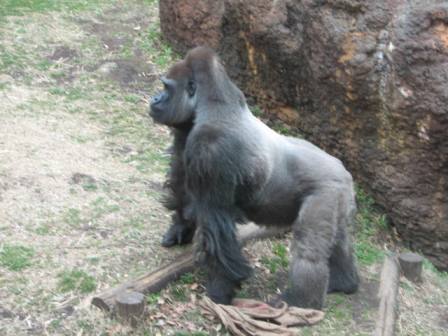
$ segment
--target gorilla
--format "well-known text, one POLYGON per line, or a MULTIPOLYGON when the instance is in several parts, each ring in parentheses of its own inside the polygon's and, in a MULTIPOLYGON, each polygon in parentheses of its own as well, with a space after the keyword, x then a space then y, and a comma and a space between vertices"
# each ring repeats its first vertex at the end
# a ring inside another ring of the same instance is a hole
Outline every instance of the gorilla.
POLYGON ((172 66, 162 80, 165 90, 152 98, 150 104, 150 115, 155 122, 172 127, 174 134, 173 154, 168 181, 171 195, 165 206, 174 211, 173 223, 163 238, 162 245, 167 247, 194 241, 197 259, 207 272, 207 293, 212 300, 218 303, 229 304, 243 281, 251 275, 252 269, 243 255, 236 234, 236 224, 252 221, 261 226, 291 227, 293 235, 288 283, 281 297, 290 304, 301 307, 322 308, 327 293, 337 291, 351 294, 358 289, 359 279, 348 230, 356 210, 352 177, 340 161, 307 141, 278 134, 255 117, 248 108, 244 95, 229 78, 217 55, 210 48, 198 47, 189 51, 185 58, 172 66))

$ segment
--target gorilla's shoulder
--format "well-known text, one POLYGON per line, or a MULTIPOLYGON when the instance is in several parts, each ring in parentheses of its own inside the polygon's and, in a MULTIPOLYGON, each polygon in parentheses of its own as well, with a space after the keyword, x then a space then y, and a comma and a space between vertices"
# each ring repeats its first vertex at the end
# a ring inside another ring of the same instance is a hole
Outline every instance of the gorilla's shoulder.
POLYGON ((234 160, 235 151, 240 151, 243 149, 244 145, 240 138, 228 130, 227 128, 220 125, 208 124, 204 124, 192 131, 188 139, 186 151, 187 151, 187 156, 191 156, 198 160, 205 159, 209 160, 214 163, 229 159, 234 160))
POLYGON ((225 147, 238 145, 241 146, 244 141, 242 137, 236 126, 233 130, 229 125, 221 123, 217 124, 207 123, 199 127, 195 127, 191 133, 189 137, 189 141, 191 140, 196 143, 201 143, 206 144, 210 146, 215 145, 221 147, 225 147))
POLYGON ((212 144, 223 138, 225 136, 225 132, 221 128, 216 125, 210 124, 204 124, 199 127, 195 128, 194 131, 192 135, 193 136, 195 141, 200 142, 209 143, 207 144, 212 144))

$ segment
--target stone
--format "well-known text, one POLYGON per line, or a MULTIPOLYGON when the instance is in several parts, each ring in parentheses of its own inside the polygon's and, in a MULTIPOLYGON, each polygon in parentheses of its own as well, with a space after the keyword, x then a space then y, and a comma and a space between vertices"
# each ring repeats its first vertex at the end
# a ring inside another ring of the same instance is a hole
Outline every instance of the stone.
POLYGON ((403 239, 411 249, 422 251, 439 269, 448 269, 448 2, 441 0, 394 1, 390 0, 330 0, 326 1, 260 0, 226 0, 222 1, 192 0, 179 1, 167 0, 160 2, 161 27, 164 35, 178 51, 184 52, 191 47, 200 44, 209 45, 218 51, 230 75, 249 97, 299 130, 310 140, 344 161, 359 183, 373 195, 377 203, 384 208, 403 239))

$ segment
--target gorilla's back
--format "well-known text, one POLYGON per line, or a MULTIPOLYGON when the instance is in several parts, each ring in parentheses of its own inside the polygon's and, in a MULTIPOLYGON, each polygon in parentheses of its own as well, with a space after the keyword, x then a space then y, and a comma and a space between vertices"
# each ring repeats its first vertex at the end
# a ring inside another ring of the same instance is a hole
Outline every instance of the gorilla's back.
POLYGON ((320 189, 344 188, 348 185, 352 185, 352 179, 350 173, 346 170, 341 161, 322 150, 313 144, 305 140, 281 135, 277 133, 253 116, 251 122, 252 131, 251 136, 252 140, 248 150, 250 154, 252 146, 255 152, 263 154, 257 156, 258 160, 264 160, 257 165, 251 164, 247 166, 258 169, 263 166, 263 180, 258 179, 249 189, 251 193, 243 204, 242 209, 249 219, 259 224, 270 225, 290 225, 296 218, 302 204, 304 195, 310 195, 320 189))

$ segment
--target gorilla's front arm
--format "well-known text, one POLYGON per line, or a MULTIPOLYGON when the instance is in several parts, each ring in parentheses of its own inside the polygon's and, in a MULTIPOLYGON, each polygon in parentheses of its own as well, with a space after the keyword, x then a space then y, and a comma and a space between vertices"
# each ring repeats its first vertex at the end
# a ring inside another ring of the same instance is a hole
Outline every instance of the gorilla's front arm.
POLYGON ((195 229, 195 224, 193 220, 186 215, 185 210, 190 202, 189 201, 185 186, 185 172, 183 159, 187 138, 192 128, 192 123, 188 123, 172 130, 174 138, 172 148, 170 167, 167 180, 164 186, 168 189, 168 193, 163 202, 165 207, 169 210, 174 211, 172 218, 172 224, 170 228, 164 235, 162 242, 162 246, 169 247, 179 244, 180 245, 190 243, 193 237, 195 229))
POLYGON ((239 149, 234 140, 215 127, 206 124, 197 126, 193 130, 188 140, 184 156, 186 175, 186 185, 192 200, 191 205, 197 225, 196 242, 199 254, 202 258, 209 275, 207 290, 209 295, 215 302, 224 303, 229 303, 234 295, 234 289, 240 286, 241 282, 250 276, 251 269, 243 255, 236 236, 236 221, 241 215, 235 204, 236 190, 242 179, 243 172, 235 154, 239 149))

